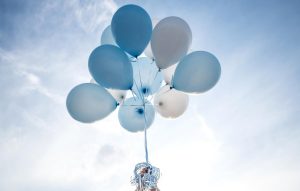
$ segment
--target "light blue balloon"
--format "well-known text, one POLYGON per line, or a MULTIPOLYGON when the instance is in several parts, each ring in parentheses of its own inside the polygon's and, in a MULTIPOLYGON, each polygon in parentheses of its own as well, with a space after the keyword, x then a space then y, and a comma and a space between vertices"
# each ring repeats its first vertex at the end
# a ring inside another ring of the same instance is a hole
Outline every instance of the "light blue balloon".
POLYGON ((90 73, 97 83, 101 85, 106 88, 124 90, 131 89, 133 84, 133 75, 132 66, 129 59, 125 53, 119 48, 115 46, 111 45, 102 45, 94 49, 89 58, 88 64, 90 73))
POLYGON ((76 120, 85 123, 91 123, 97 120, 102 119, 108 115, 113 111, 114 111, 117 106, 117 102, 106 89, 96 84, 89 83, 85 83, 75 86, 69 93, 67 97, 66 104, 67 109, 70 115, 76 120))
POLYGON ((117 46, 117 45, 112 34, 111 27, 110 25, 106 27, 102 33, 101 38, 101 45, 109 44, 112 45, 117 46))
POLYGON ((147 12, 142 8, 136 5, 125 5, 117 10, 117 11, 113 16, 111 24, 111 29, 115 40, 119 47, 133 56, 137 57, 143 52, 150 40, 152 32, 152 24, 151 19, 147 12))
POLYGON ((175 89, 189 93, 202 93, 207 91, 214 87, 218 81, 220 77, 221 73, 221 68, 220 64, 218 60, 215 56, 208 52, 202 51, 196 51, 189 54, 182 59, 176 68, 175 73, 173 79, 173 86, 175 89))
POLYGON ((118 115, 121 126, 128 131, 133 132, 143 131, 146 125, 146 128, 149 128, 153 122, 155 117, 155 111, 153 106, 150 102, 145 100, 145 104, 143 104, 143 100, 141 99, 135 98, 131 97, 133 98, 126 99, 122 105, 120 107, 118 115))
MULTIPOLYGON (((102 33, 101 40, 101 45, 109 44, 112 45, 119 47, 118 46, 116 43, 111 30, 111 25, 110 25, 106 27, 102 33)), ((134 57, 126 52, 125 52, 129 59, 131 60, 135 59, 134 57)))
POLYGON ((141 57, 132 63, 133 69, 134 83, 132 89, 135 94, 141 98, 146 97, 153 94, 158 91, 161 86, 162 80, 163 82, 163 77, 162 73, 158 68, 156 64, 153 60, 146 57, 141 57))

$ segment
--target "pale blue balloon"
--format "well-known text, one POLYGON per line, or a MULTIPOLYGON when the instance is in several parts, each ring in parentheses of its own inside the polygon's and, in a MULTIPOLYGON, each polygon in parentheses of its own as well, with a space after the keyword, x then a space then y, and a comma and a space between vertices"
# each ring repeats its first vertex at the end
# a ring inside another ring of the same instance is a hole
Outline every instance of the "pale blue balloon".
POLYGON ((75 86, 69 93, 67 97, 66 104, 67 109, 70 115, 76 120, 85 123, 91 123, 97 120, 102 119, 108 115, 113 111, 114 111, 117 106, 117 102, 106 89, 96 84, 89 83, 85 83, 75 86))
POLYGON ((144 103, 142 99, 140 99, 132 97, 133 98, 126 99, 122 105, 120 107, 118 115, 121 126, 128 131, 133 132, 144 131, 145 127, 149 128, 153 122, 155 117, 155 111, 153 106, 149 101, 145 100, 145 104, 142 103, 144 103))
POLYGON ((151 19, 147 12, 142 8, 136 5, 130 5, 126 5, 118 9, 116 13, 113 16, 111 24, 111 29, 115 40, 119 47, 133 56, 137 57, 143 52, 150 40, 152 32, 152 24, 151 19))
POLYGON ((119 48, 115 46, 111 45, 102 45, 94 49, 89 58, 88 64, 90 73, 97 83, 101 85, 106 88, 114 89, 127 90, 132 88, 133 82, 133 75, 132 66, 129 59, 125 53, 119 48))
POLYGON ((106 27, 102 33, 101 38, 101 45, 109 44, 112 45, 117 46, 117 45, 112 34, 111 27, 110 25, 106 27))
MULTIPOLYGON (((111 25, 110 25, 106 27, 102 33, 101 40, 101 45, 109 44, 112 45, 119 47, 118 46, 116 43, 111 30, 111 25)), ((135 59, 134 57, 126 52, 125 52, 129 59, 131 60, 135 59)))
POLYGON ((132 89, 135 94, 140 97, 148 97, 148 96, 153 94, 158 91, 161 86, 162 80, 163 82, 163 77, 162 73, 158 68, 156 64, 153 60, 146 57, 141 57, 132 63, 133 69, 134 83, 132 89))
POLYGON ((202 51, 196 51, 189 54, 182 59, 178 65, 175 71, 172 84, 175 89, 189 93, 202 93, 207 91, 214 87, 218 81, 220 77, 221 73, 221 68, 220 64, 218 60, 215 56, 208 52, 202 51))

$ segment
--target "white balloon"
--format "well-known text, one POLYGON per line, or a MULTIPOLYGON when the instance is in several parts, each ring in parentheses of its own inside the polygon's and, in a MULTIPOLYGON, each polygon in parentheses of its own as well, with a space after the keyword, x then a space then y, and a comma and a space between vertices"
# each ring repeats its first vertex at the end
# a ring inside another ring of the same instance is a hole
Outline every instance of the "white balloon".
POLYGON ((175 72, 177 65, 178 64, 175 64, 167 68, 162 70, 162 71, 164 78, 165 82, 170 85, 172 81, 173 76, 175 72))
POLYGON ((97 82, 92 78, 90 81, 90 83, 97 84, 97 82))
POLYGON ((118 103, 123 103, 123 102, 127 95, 127 90, 121 90, 111 89, 107 89, 107 90, 115 99, 118 103))
MULTIPOLYGON (((126 97, 127 95, 127 90, 123 90, 111 89, 106 89, 114 98, 118 103, 122 103, 126 97)), ((98 84, 97 83, 93 78, 92 78, 90 81, 90 83, 98 84)))
POLYGON ((151 43, 151 47, 157 66, 161 69, 165 69, 179 61, 183 57, 186 55, 190 47, 192 40, 192 33, 190 28, 188 24, 181 18, 172 16, 165 18, 158 23, 155 27, 152 34, 151 43))
POLYGON ((162 116, 168 118, 176 118, 183 114, 187 108, 188 107, 189 99, 188 95, 187 95, 182 92, 178 91, 174 89, 171 89, 169 85, 166 85, 161 88, 159 92, 155 95, 154 100, 154 105, 157 112, 162 116))
MULTIPOLYGON (((149 42, 144 52, 147 57, 153 60, 154 60, 154 58, 151 47, 151 43, 149 42)), ((159 20, 155 18, 153 20, 152 18, 152 23, 153 29, 159 21, 159 20)))

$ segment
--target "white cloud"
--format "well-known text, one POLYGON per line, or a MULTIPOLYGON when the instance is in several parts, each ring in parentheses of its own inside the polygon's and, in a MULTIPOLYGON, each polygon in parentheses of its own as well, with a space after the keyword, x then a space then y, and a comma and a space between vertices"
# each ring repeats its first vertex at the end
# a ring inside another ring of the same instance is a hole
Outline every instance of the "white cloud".
MULTIPOLYGON (((99 45, 101 30, 109 24, 113 13, 117 7, 113 0, 95 1, 74 1, 47 1, 32 7, 28 13, 21 13, 23 20, 13 24, 18 26, 14 32, 17 43, 9 40, 12 44, 13 49, 0 48, 1 101, 0 106, 0 190, 23 191, 32 190, 58 191, 70 190, 79 191, 108 190, 134 190, 129 181, 135 164, 144 160, 143 133, 131 134, 120 127, 116 111, 103 120, 92 124, 81 124, 73 120, 68 114, 65 107, 65 99, 68 92, 72 87, 80 83, 87 82, 91 79, 87 67, 87 59, 92 49, 99 45)), ((299 190, 299 144, 299 130, 295 130, 297 125, 296 121, 286 122, 293 118, 297 110, 292 101, 283 95, 291 91, 281 91, 282 83, 270 83, 279 76, 271 76, 267 67, 262 70, 253 70, 251 63, 262 57, 269 44, 264 41, 245 42, 230 54, 218 55, 222 62, 223 72, 221 80, 213 90, 197 97, 192 96, 188 111, 181 117, 175 120, 168 120, 157 116, 155 122, 148 132, 149 152, 150 162, 161 169, 162 175, 159 184, 162 190, 205 190, 209 191, 224 190, 236 191, 245 190, 284 190, 295 191, 299 190)), ((203 46, 219 47, 220 42, 209 41, 203 41, 203 46)), ((208 35, 209 29, 204 30, 195 28, 194 34, 208 35)), ((294 73, 276 68, 277 73, 285 73, 284 77, 294 73)), ((151 2, 154 11, 167 13, 151 2)), ((280 59, 276 56, 274 65, 280 66, 280 59)), ((295 61, 291 58, 287 62, 295 61)))
MULTIPOLYGON (((0 117, 1 124, 0 131, 0 178, 0 190, 14 190, 18 191, 29 190, 75 190, 95 190, 99 183, 104 182, 112 176, 116 169, 111 171, 107 166, 107 176, 102 172, 103 165, 99 166, 98 153, 101 146, 109 144, 109 142, 98 142, 94 136, 90 143, 87 143, 88 138, 82 138, 78 127, 83 126, 74 122, 67 113, 65 106, 65 98, 68 91, 76 84, 85 82, 90 79, 87 68, 86 61, 91 49, 99 43, 94 39, 109 21, 107 18, 111 17, 116 6, 114 2, 109 0, 101 2, 79 1, 45 2, 37 9, 32 8, 31 13, 23 15, 24 23, 13 23, 27 30, 15 30, 16 35, 22 36, 22 40, 13 45, 14 49, 8 50, 4 47, 0 47, 0 61, 1 87, 3 91, 1 105, 2 110, 0 117), (36 32, 36 36, 32 36, 31 32, 36 32), (78 42, 73 39, 80 39, 78 42), (28 29, 28 25, 33 26, 28 29), (76 34, 72 33, 77 30, 76 34)), ((119 158, 122 149, 114 146, 115 152, 107 155, 110 159, 119 158)), ((105 124, 110 127, 110 122, 105 124)), ((98 131, 96 134, 101 137, 98 131)))
POLYGON ((116 3, 112 0, 104 0, 100 3, 96 1, 73 1, 72 3, 68 4, 74 9, 76 18, 77 18, 80 25, 86 32, 93 32, 100 28, 100 29, 103 28, 103 25, 108 23, 108 21, 110 21, 113 14, 116 11, 117 7, 116 3))

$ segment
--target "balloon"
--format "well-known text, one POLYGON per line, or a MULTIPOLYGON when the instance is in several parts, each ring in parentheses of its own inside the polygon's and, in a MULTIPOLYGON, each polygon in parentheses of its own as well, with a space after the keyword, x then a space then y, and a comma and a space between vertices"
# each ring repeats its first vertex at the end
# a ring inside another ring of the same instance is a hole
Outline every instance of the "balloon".
POLYGON ((160 21, 154 28, 151 40, 151 45, 152 51, 156 61, 157 66, 161 69, 164 69, 174 64, 180 60, 180 59, 186 55, 190 47, 192 40, 192 33, 190 28, 188 24, 181 18, 172 16, 173 17, 168 17, 160 21))
MULTIPOLYGON (((154 60, 154 58, 151 47, 151 42, 149 42, 144 52, 147 57, 153 60, 154 60)), ((152 25, 154 28, 159 21, 158 19, 152 19, 152 25)))
MULTIPOLYGON (((103 32, 101 38, 101 45, 110 44, 110 45, 119 46, 116 43, 111 30, 111 25, 110 25, 106 27, 103 32)), ((129 59, 135 58, 134 57, 130 55, 126 52, 125 52, 129 59)))
POLYGON ((118 103, 122 103, 125 99, 127 95, 127 91, 125 90, 124 90, 108 89, 107 90, 115 99, 118 103))
POLYGON ((132 89, 135 94, 141 98, 146 97, 158 91, 161 85, 163 78, 162 74, 157 67, 154 61, 146 57, 142 57, 138 59, 137 58, 136 62, 132 62, 134 79, 134 84, 132 89))
POLYGON ((76 120, 85 123, 90 123, 103 118, 110 114, 117 107, 117 103, 115 99, 102 87, 96 84, 89 83, 86 83, 75 86, 69 93, 67 97, 66 104, 69 114, 76 120))
POLYGON ((178 90, 190 93, 201 93, 207 91, 213 87, 218 81, 220 77, 221 73, 221 67, 219 62, 215 56, 208 52, 202 51, 195 51, 184 57, 178 65, 175 72, 173 80, 173 87, 178 90))
POLYGON ((97 83, 106 88, 115 89, 126 90, 131 88, 133 84, 133 75, 132 66, 129 59, 125 53, 119 48, 115 46, 111 45, 102 45, 94 49, 89 58, 88 64, 90 73, 97 83))
POLYGON ((126 99, 122 105, 120 107, 118 115, 120 124, 125 129, 131 132, 134 132, 143 131, 145 127, 149 128, 153 122, 155 117, 155 113, 153 105, 148 101, 145 100, 145 107, 142 99, 140 99, 132 97, 133 98, 126 99))
MULTIPOLYGON (((109 89, 106 89, 114 98, 118 103, 122 103, 126 97, 127 95, 127 91, 125 90, 109 89)), ((97 83, 93 78, 92 78, 90 81, 90 83, 98 84, 97 83)))
MULTIPOLYGON (((167 68, 162 70, 163 75, 164 77, 164 81, 165 79, 166 84, 170 84, 170 85, 172 84, 172 80, 177 66, 179 64, 174 64, 172 65, 167 68)), ((193 50, 189 49, 188 53, 193 52, 191 51, 193 50)))
POLYGON ((161 88, 159 92, 155 95, 154 100, 154 105, 157 112, 162 116, 168 118, 176 118, 183 114, 187 108, 189 102, 189 98, 188 95, 187 95, 182 92, 176 90, 168 85, 166 85, 161 88))
POLYGON ((90 81, 90 83, 97 84, 97 82, 92 78, 90 81))
POLYGON ((112 45, 117 46, 117 45, 112 34, 111 27, 110 25, 106 27, 102 33, 101 40, 101 45, 108 44, 112 45))
POLYGON ((111 24, 111 27, 114 38, 119 47, 131 55, 135 57, 139 56, 144 50, 150 40, 152 32, 152 26, 151 19, 147 12, 142 8, 136 5, 125 5, 117 10, 117 11, 113 16, 111 24))
POLYGON ((171 84, 173 78, 177 65, 178 64, 175 64, 167 68, 162 70, 163 76, 166 83, 167 84, 171 84))

